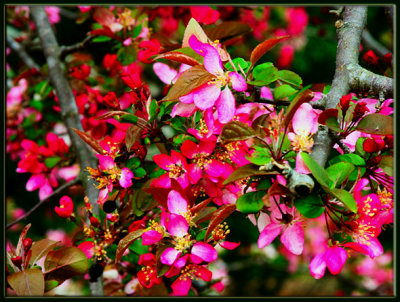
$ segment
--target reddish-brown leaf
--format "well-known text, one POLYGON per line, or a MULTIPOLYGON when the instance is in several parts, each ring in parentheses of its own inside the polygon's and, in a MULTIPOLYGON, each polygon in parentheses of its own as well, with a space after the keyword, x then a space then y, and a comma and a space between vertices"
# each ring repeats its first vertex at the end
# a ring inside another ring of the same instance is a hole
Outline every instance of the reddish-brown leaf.
POLYGON ((310 89, 315 92, 319 92, 323 93, 324 91, 324 89, 326 85, 325 83, 316 83, 312 85, 310 89))
POLYGON ((268 39, 261 43, 256 46, 252 52, 250 58, 251 65, 254 66, 259 59, 267 52, 278 43, 288 38, 290 36, 286 35, 288 36, 273 37, 275 38, 268 39))
POLYGON ((267 194, 263 198, 264 204, 267 206, 269 206, 270 197, 274 195, 280 195, 291 196, 292 194, 289 189, 284 186, 277 181, 275 181, 268 190, 267 194))
POLYGON ((107 25, 108 27, 111 23, 115 22, 115 17, 113 13, 108 9, 103 7, 96 7, 94 10, 93 14, 92 16, 95 21, 102 25, 107 25))
POLYGON ((212 28, 208 29, 208 28, 204 30, 206 34, 209 38, 211 41, 218 40, 221 42, 224 42, 231 39, 250 32, 253 29, 247 24, 242 22, 236 21, 226 21, 212 28))
POLYGON ((20 235, 16 250, 16 255, 19 256, 21 255, 22 250, 23 246, 23 242, 29 229, 31 226, 30 222, 29 224, 25 226, 20 235))
POLYGON ((98 153, 101 154, 103 154, 103 150, 97 141, 93 139, 90 135, 84 132, 74 128, 71 129, 78 135, 79 135, 79 137, 91 147, 98 153))
POLYGON ((197 213, 204 208, 211 202, 211 198, 209 198, 203 201, 191 208, 191 213, 193 214, 197 213))
POLYGON ((193 219, 193 222, 197 224, 197 225, 209 220, 210 219, 212 215, 217 209, 216 207, 206 207, 202 209, 201 209, 193 219))
POLYGON ((127 150, 130 150, 132 146, 140 137, 142 130, 141 128, 133 124, 127 129, 125 137, 125 143, 127 150))
POLYGON ((285 114, 284 127, 286 128, 289 124, 298 108, 304 103, 309 102, 314 96, 314 92, 308 89, 305 90, 297 94, 291 102, 285 114))
POLYGON ((331 117, 337 118, 338 116, 338 109, 332 108, 324 110, 319 116, 318 119, 318 123, 324 125, 326 125, 326 120, 331 117))
POLYGON ((168 52, 160 54, 154 57, 154 60, 160 59, 164 59, 171 60, 176 62, 185 64, 193 66, 197 65, 201 65, 200 64, 198 61, 191 57, 185 54, 175 51, 173 52, 168 52))
POLYGON ((47 255, 47 253, 53 249, 58 243, 58 241, 55 241, 51 240, 44 238, 46 239, 43 239, 33 243, 31 249, 32 253, 31 258, 29 262, 29 264, 34 264, 43 257, 47 255))
POLYGON ((152 195, 154 198, 162 207, 167 208, 167 200, 168 194, 171 190, 168 188, 164 188, 148 187, 150 188, 145 188, 144 191, 152 195))
POLYGON ((115 261, 116 263, 119 262, 122 256, 125 251, 129 246, 131 244, 142 235, 145 230, 146 229, 140 229, 130 233, 120 240, 118 244, 116 252, 115 261))
POLYGON ((111 38, 115 40, 121 41, 122 42, 124 40, 112 32, 110 28, 108 26, 104 25, 103 24, 103 28, 99 29, 96 29, 89 32, 90 35, 95 36, 106 36, 111 38))
POLYGON ((87 271, 89 266, 87 257, 83 251, 76 247, 67 247, 54 251, 50 251, 47 255, 44 263, 45 273, 45 277, 46 281, 51 280, 55 280, 61 283, 77 275, 82 275, 87 271))
POLYGON ((113 118, 115 116, 122 116, 127 114, 127 112, 121 111, 111 111, 96 117, 95 119, 98 120, 105 120, 111 118, 113 118))
POLYGON ((34 268, 36 269, 30 269, 15 273, 7 277, 7 280, 10 285, 15 291, 18 296, 43 296, 45 287, 44 275, 40 269, 34 268))
POLYGON ((182 73, 170 90, 167 96, 163 99, 164 101, 171 100, 178 100, 182 96, 189 94, 193 90, 210 81, 216 77, 205 69, 203 65, 196 65, 182 73))
POLYGON ((205 43, 207 43, 208 38, 204 31, 198 22, 193 18, 191 18, 186 27, 182 43, 182 47, 189 47, 189 45, 188 41, 191 36, 194 35, 198 38, 200 42, 205 43))
POLYGON ((212 231, 230 215, 236 210, 236 205, 234 204, 226 204, 221 207, 213 214, 206 232, 205 237, 206 238, 210 235, 212 231))

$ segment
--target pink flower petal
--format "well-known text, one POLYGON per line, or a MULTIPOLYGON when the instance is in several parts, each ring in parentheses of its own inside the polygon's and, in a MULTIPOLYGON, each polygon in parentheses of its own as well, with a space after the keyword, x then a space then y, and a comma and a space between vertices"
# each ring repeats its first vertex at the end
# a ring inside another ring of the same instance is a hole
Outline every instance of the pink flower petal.
POLYGON ((222 62, 219 54, 217 50, 212 46, 208 44, 206 44, 205 46, 204 44, 204 49, 205 53, 203 62, 204 64, 205 69, 209 72, 215 75, 223 75, 223 71, 222 62))
POLYGON ((303 174, 310 174, 311 172, 308 168, 303 159, 299 151, 296 156, 296 169, 295 167, 296 172, 303 174))
POLYGON ((193 93, 189 93, 189 94, 182 96, 179 98, 180 102, 184 103, 185 104, 192 104, 194 102, 193 97, 193 93))
POLYGON ((186 200, 184 199, 180 193, 174 190, 173 190, 169 192, 167 201, 168 211, 173 214, 176 214, 184 216, 184 215, 188 210, 188 204, 186 200))
POLYGON ((99 196, 97 201, 100 205, 101 204, 106 201, 106 200, 108 196, 109 190, 106 188, 103 189, 99 191, 99 196))
POLYGON ((196 256, 201 258, 204 261, 209 262, 214 261, 218 258, 217 252, 214 247, 206 243, 200 242, 196 242, 193 246, 191 250, 191 253, 196 256))
POLYGON ((221 93, 221 89, 216 85, 214 84, 210 84, 206 83, 199 88, 194 91, 193 94, 193 99, 195 104, 199 109, 204 110, 213 107, 215 103, 219 97, 221 93))
POLYGON ((190 159, 194 159, 193 158, 197 153, 199 153, 198 147, 196 143, 190 140, 185 140, 182 145, 181 147, 181 151, 184 156, 190 159))
POLYGON ((268 87, 264 86, 261 89, 261 97, 267 99, 272 100, 274 99, 271 91, 268 87))
POLYGON ((226 241, 224 241, 220 243, 220 247, 221 246, 226 249, 231 250, 235 249, 236 248, 241 244, 239 243, 232 242, 226 241))
POLYGON ((174 236, 181 237, 182 237, 187 234, 189 227, 189 226, 186 220, 183 216, 174 214, 171 214, 170 218, 167 224, 167 229, 170 234, 174 236))
POLYGON ((304 235, 303 228, 299 225, 301 224, 297 223, 290 226, 285 230, 281 236, 281 241, 284 246, 292 253, 296 255, 300 255, 302 253, 304 244, 304 235))
POLYGON ((166 64, 158 62, 157 62, 153 64, 153 69, 156 74, 162 82, 168 85, 170 85, 173 80, 177 74, 177 71, 173 69, 166 64))
POLYGON ((181 252, 178 251, 171 247, 165 249, 160 258, 161 263, 168 265, 172 265, 177 259, 181 253, 181 252))
POLYGON ((85 241, 81 243, 76 247, 82 250, 85 254, 88 259, 91 259, 94 255, 94 243, 91 241, 85 241))
POLYGON ((195 276, 196 276, 207 282, 211 281, 212 277, 212 272, 205 267, 201 266, 196 266, 196 270, 194 272, 195 276))
POLYGON ((219 161, 214 159, 211 159, 210 162, 206 162, 204 165, 204 170, 205 168, 206 173, 212 177, 217 177, 221 176, 224 172, 225 168, 225 165, 219 161))
POLYGON ((373 254, 371 249, 367 245, 358 243, 359 242, 348 242, 342 245, 345 247, 350 248, 365 255, 367 255, 373 258, 373 254))
POLYGON ((113 158, 110 156, 98 154, 96 154, 96 155, 99 160, 99 166, 100 170, 106 170, 111 169, 115 167, 115 163, 113 158))
POLYGON ((232 120, 233 116, 234 116, 236 107, 235 104, 235 99, 230 89, 229 88, 225 88, 221 93, 219 98, 216 103, 218 114, 218 120, 222 123, 226 123, 232 120))
POLYGON ((173 291, 173 295, 178 296, 185 296, 188 294, 191 287, 191 283, 192 283, 190 278, 182 277, 180 277, 174 281, 171 286, 171 287, 173 291))
POLYGON ((381 244, 377 238, 371 237, 370 238, 368 242, 369 243, 368 246, 371 250, 372 252, 370 256, 372 258, 379 256, 383 254, 383 248, 381 244))
POLYGON ((127 168, 123 168, 120 175, 119 184, 122 186, 120 187, 126 188, 130 187, 132 184, 133 173, 127 168))
POLYGON ((195 104, 191 104, 177 103, 174 107, 171 113, 171 116, 174 117, 178 115, 178 116, 187 117, 191 117, 194 113, 194 112, 198 110, 195 104))
POLYGON ((293 128, 296 134, 305 133, 315 133, 317 130, 318 124, 317 119, 318 117, 311 105, 307 103, 303 103, 298 109, 294 115, 292 121, 293 128))
POLYGON ((142 237, 142 244, 145 245, 151 245, 159 241, 163 238, 163 235, 158 232, 159 231, 154 230, 150 230, 145 232, 144 232, 141 237, 142 237))
POLYGON ((158 154, 153 156, 153 161, 161 168, 168 171, 170 169, 170 165, 174 164, 171 160, 170 156, 169 156, 165 154, 158 154))
POLYGON ((52 194, 53 192, 53 190, 48 181, 46 180, 44 185, 39 189, 39 196, 40 200, 42 200, 46 198, 52 194))
POLYGON ((33 191, 39 188, 44 184, 46 179, 44 174, 33 174, 30 178, 26 184, 26 190, 29 191, 33 191))
POLYGON ((326 267, 325 256, 325 252, 314 257, 310 263, 309 268, 311 276, 315 278, 315 279, 319 279, 323 277, 325 273, 326 267))
POLYGON ((280 234, 282 230, 282 226, 280 224, 272 223, 268 225, 264 228, 264 229, 260 234, 258 241, 258 246, 260 249, 263 248, 268 245, 280 234))
POLYGON ((193 163, 189 165, 189 169, 188 173, 189 179, 192 184, 195 184, 201 179, 202 175, 202 170, 198 165, 193 163))
POLYGON ((336 246, 334 246, 330 248, 325 252, 325 260, 328 268, 331 273, 331 274, 335 275, 340 273, 347 259, 347 253, 343 248, 336 246))
POLYGON ((235 72, 230 72, 229 75, 230 81, 231 79, 232 88, 237 91, 243 91, 247 90, 247 84, 243 77, 239 73, 235 72))

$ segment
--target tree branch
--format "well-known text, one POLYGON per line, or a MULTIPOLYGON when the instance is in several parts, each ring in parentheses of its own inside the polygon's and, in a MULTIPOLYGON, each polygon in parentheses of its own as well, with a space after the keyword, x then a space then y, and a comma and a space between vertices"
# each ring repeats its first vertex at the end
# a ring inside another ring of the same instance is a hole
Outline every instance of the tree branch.
POLYGON ((16 52, 21 59, 30 69, 34 68, 39 71, 39 67, 34 61, 20 44, 13 39, 11 37, 7 36, 7 45, 15 52, 16 52))
POLYGON ((85 48, 87 44, 91 42, 91 41, 96 37, 91 35, 87 37, 82 41, 73 45, 67 46, 61 46, 60 49, 60 57, 61 59, 65 58, 65 56, 75 51, 77 51, 85 48))
POLYGON ((43 204, 47 202, 71 186, 78 184, 80 181, 79 177, 75 179, 70 181, 62 185, 55 190, 54 189, 53 193, 44 199, 39 201, 36 205, 27 212, 25 214, 14 221, 6 225, 6 229, 8 229, 14 225, 30 216, 33 213, 43 204))
MULTIPOLYGON (((60 54, 60 49, 53 32, 46 13, 43 6, 30 6, 31 14, 39 35, 48 66, 50 79, 56 91, 60 104, 62 117, 66 124, 71 141, 77 153, 81 169, 80 177, 86 193, 92 206, 93 213, 99 215, 99 207, 97 203, 98 195, 98 191, 95 187, 92 180, 88 181, 88 174, 85 170, 86 167, 93 167, 97 166, 97 160, 89 146, 82 141, 72 129, 73 128, 83 131, 83 129, 73 93, 69 83, 66 77, 62 63, 59 58, 60 54)), ((91 293, 92 296, 103 296, 103 289, 102 280, 100 277, 97 282, 90 285, 91 293)))
POLYGON ((381 57, 390 52, 387 48, 374 39, 368 30, 365 29, 362 34, 362 41, 365 47, 372 50, 380 57, 381 57))

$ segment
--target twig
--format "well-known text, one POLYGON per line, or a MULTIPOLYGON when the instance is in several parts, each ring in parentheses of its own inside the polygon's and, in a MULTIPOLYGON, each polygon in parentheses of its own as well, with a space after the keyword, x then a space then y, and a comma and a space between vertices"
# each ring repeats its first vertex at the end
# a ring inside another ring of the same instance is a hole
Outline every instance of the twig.
POLYGON ((30 69, 34 68, 39 71, 39 67, 34 61, 20 44, 13 39, 11 37, 7 36, 7 43, 10 48, 15 52, 16 52, 21 59, 30 69))
POLYGON ((96 37, 91 35, 87 37, 82 41, 73 45, 67 46, 61 46, 60 49, 60 59, 66 58, 65 57, 65 56, 73 52, 83 49, 96 37))
POLYGON ((6 229, 8 229, 14 225, 30 216, 33 213, 43 204, 47 202, 71 186, 78 184, 80 181, 79 177, 74 179, 62 185, 55 190, 54 189, 53 193, 44 199, 39 201, 37 204, 22 216, 18 218, 14 221, 6 225, 6 229))
MULTIPOLYGON (((79 161, 81 169, 80 178, 85 189, 85 192, 92 206, 93 213, 98 216, 100 211, 97 203, 98 195, 98 191, 93 184, 93 181, 88 179, 88 174, 85 170, 86 167, 95 167, 98 161, 88 145, 83 142, 72 129, 73 128, 83 131, 83 129, 73 93, 64 71, 62 63, 60 60, 60 49, 57 41, 43 6, 30 6, 30 11, 43 47, 43 51, 47 61, 50 79, 55 88, 58 99, 60 104, 62 117, 66 124, 71 141, 76 151, 79 161)), ((91 296, 103 296, 103 291, 102 278, 98 278, 98 280, 90 284, 91 296)))
POLYGON ((365 29, 362 34, 362 41, 365 47, 374 51, 377 55, 381 57, 390 52, 387 48, 374 39, 368 30, 365 29))

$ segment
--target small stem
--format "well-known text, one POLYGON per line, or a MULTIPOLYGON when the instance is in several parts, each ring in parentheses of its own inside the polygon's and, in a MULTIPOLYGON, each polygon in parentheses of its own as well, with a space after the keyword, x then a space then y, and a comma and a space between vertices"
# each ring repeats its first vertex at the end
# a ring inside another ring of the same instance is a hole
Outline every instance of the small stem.
POLYGON ((52 199, 52 198, 71 186, 78 184, 80 181, 79 177, 75 179, 65 184, 64 184, 56 189, 53 193, 44 199, 40 201, 32 208, 22 216, 17 219, 14 221, 6 225, 6 229, 10 228, 11 227, 17 223, 25 219, 33 213, 43 204, 47 202, 52 199))
POLYGON ((330 239, 333 239, 329 226, 327 218, 327 210, 324 211, 325 220, 329 236, 330 239))
POLYGON ((276 196, 272 196, 274 200, 274 201, 277 206, 279 210, 282 215, 282 219, 284 215, 285 215, 281 209, 278 202, 277 201, 275 197, 276 196))

